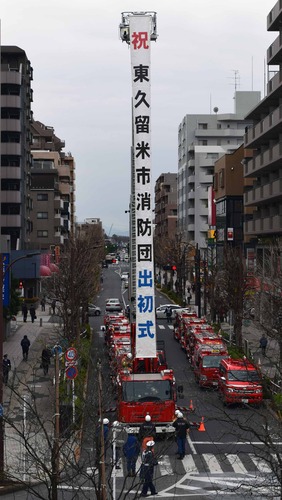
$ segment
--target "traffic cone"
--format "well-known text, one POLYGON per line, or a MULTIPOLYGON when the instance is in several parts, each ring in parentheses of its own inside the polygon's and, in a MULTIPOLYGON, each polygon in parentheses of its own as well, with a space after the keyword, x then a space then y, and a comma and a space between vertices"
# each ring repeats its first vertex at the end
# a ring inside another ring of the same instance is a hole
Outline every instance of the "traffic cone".
POLYGON ((205 431, 204 421, 204 417, 202 417, 202 419, 198 429, 198 431, 202 431, 201 432, 205 431))
POLYGON ((259 356, 257 364, 259 369, 261 369, 261 361, 259 356))
POLYGON ((189 410, 192 412, 194 412, 195 409, 194 408, 192 398, 190 401, 189 410))

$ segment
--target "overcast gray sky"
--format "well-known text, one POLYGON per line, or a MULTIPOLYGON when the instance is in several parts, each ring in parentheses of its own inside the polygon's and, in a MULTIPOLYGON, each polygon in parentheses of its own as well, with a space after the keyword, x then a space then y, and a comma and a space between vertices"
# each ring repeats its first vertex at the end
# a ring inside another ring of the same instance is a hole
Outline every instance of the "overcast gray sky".
POLYGON ((234 70, 238 70, 240 79, 238 90, 258 90, 264 93, 264 64, 268 47, 279 34, 266 31, 266 17, 276 2, 272 0, 165 0, 138 1, 116 0, 49 0, 46 4, 35 0, 6 0, 1 3, 1 17, 2 45, 17 45, 25 51, 33 66, 34 118, 55 129, 55 134, 66 142, 65 152, 70 151, 76 159, 77 220, 82 221, 88 217, 100 217, 106 231, 119 234, 128 234, 128 216, 125 212, 129 205, 130 173, 131 112, 130 53, 126 44, 121 42, 118 29, 123 11, 157 11, 158 41, 152 45, 151 81, 152 85, 152 165, 154 182, 162 172, 177 172, 177 128, 185 114, 209 113, 216 105, 221 113, 234 112, 234 70))

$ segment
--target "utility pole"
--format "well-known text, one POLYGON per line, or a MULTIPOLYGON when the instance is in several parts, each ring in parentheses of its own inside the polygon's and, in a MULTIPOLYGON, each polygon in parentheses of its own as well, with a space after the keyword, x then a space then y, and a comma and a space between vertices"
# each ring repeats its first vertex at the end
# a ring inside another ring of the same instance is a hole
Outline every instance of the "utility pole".
POLYGON ((102 382, 101 363, 99 360, 97 364, 98 374, 98 397, 99 407, 100 429, 100 456, 98 457, 99 461, 100 483, 99 496, 99 500, 107 500, 106 480, 105 459, 105 452, 104 429, 103 421, 102 402, 102 382))

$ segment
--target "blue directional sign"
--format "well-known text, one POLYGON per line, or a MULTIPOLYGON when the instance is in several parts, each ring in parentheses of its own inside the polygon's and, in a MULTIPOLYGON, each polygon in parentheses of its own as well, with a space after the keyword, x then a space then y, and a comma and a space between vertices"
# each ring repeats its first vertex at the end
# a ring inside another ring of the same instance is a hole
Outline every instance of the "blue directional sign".
POLYGON ((10 303, 10 274, 8 271, 8 267, 10 263, 10 254, 8 253, 2 253, 2 258, 3 266, 2 270, 3 274, 3 281, 2 296, 3 306, 4 306, 8 307, 10 303))

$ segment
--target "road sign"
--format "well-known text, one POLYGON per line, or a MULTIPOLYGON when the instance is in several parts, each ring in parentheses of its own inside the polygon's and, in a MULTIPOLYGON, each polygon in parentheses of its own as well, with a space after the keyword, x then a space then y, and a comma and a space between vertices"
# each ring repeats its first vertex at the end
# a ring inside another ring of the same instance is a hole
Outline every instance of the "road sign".
POLYGON ((65 357, 67 361, 75 361, 77 358, 77 350, 73 347, 71 347, 67 349, 65 353, 65 357))
POLYGON ((78 373, 77 367, 73 365, 72 365, 67 368, 65 373, 67 378, 71 380, 75 379, 77 377, 78 373))
POLYGON ((67 361, 66 359, 65 364, 66 367, 71 366, 77 366, 78 364, 78 360, 72 361, 74 360, 70 361, 67 361))
POLYGON ((57 352, 59 356, 62 354, 62 348, 59 344, 55 344, 52 349, 52 353, 54 356, 57 352))

